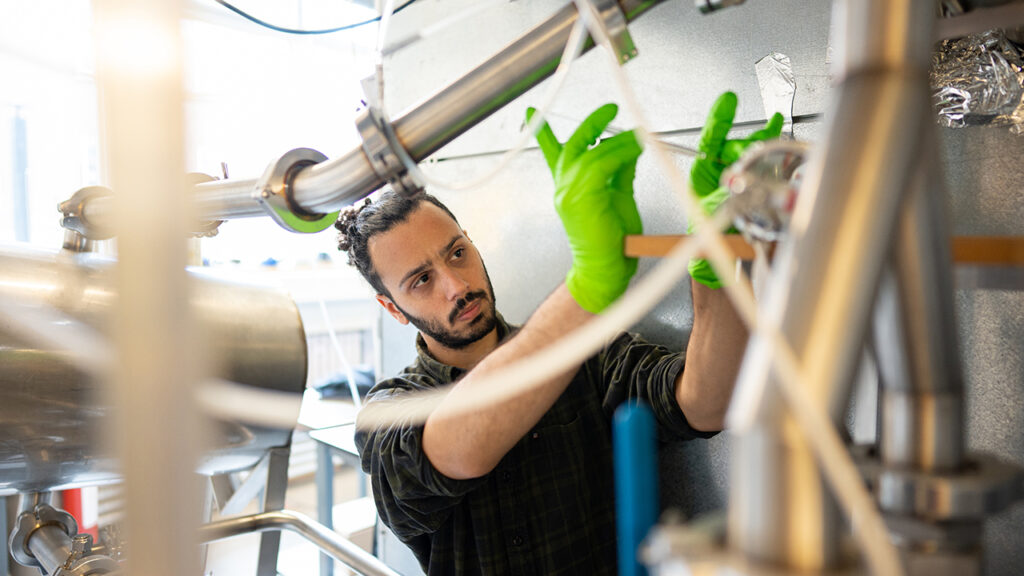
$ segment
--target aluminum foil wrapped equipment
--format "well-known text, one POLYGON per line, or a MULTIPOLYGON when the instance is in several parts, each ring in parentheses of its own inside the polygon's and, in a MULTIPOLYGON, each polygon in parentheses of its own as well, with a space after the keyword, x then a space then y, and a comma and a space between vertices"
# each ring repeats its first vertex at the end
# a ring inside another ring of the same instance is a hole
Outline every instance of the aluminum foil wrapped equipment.
POLYGON ((1024 56, 1020 46, 1009 40, 1003 31, 993 30, 982 33, 940 42, 933 54, 931 84, 940 124, 949 127, 958 128, 970 125, 989 124, 1008 127, 1015 134, 1024 133, 1024 105, 1022 101, 1024 77, 1024 56))

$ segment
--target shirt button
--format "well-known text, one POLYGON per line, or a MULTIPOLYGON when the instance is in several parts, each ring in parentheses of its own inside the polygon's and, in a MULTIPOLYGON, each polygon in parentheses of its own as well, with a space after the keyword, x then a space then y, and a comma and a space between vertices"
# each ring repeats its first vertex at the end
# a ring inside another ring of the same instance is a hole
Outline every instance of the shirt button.
POLYGON ((505 471, 502 475, 502 479, 506 481, 510 481, 512 479, 512 475, 509 471, 505 471))
POLYGON ((523 539, 521 536, 517 535, 513 537, 511 541, 512 545, 517 547, 522 545, 523 543, 523 539))

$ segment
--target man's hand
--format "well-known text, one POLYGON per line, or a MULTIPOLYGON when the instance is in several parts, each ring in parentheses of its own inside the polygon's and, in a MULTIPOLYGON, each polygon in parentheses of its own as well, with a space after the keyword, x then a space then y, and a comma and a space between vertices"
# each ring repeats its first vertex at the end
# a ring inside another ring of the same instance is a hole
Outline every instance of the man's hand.
MULTIPOLYGON (((593 313, 600 313, 624 292, 637 267, 637 259, 624 257, 623 246, 625 234, 642 234, 642 224, 633 196, 633 182, 637 160, 642 150, 633 131, 623 132, 593 145, 617 113, 617 106, 608 103, 590 115, 564 144, 559 143, 548 124, 544 123, 537 135, 537 140, 553 176, 555 185, 554 204, 567 234, 573 259, 572 267, 567 275, 566 285, 574 300, 584 309, 593 313)), ((534 108, 527 109, 527 122, 533 116, 534 108)))
MULTIPOLYGON (((701 134, 699 145, 700 156, 693 164, 690 175, 692 187, 699 199, 699 204, 705 215, 710 215, 729 198, 728 190, 720 185, 720 179, 725 168, 737 160, 748 146, 754 142, 779 138, 784 120, 783 115, 775 113, 765 127, 742 139, 728 140, 727 136, 732 127, 737 105, 737 96, 731 92, 726 92, 719 97, 714 104, 701 134)), ((713 289, 721 288, 721 283, 708 262, 702 258, 690 261, 689 271, 693 279, 713 289)), ((688 233, 696 233, 696 218, 690 218, 688 233)), ((736 233, 735 228, 730 228, 726 233, 736 233)))

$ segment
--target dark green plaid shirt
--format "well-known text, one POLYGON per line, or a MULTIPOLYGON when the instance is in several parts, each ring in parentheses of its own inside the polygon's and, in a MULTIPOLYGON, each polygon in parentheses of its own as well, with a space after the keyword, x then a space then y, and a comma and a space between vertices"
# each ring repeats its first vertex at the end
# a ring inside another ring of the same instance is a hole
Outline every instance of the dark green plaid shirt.
MULTIPOLYGON (((423 425, 390 426, 356 432, 363 470, 371 475, 372 490, 380 518, 415 554, 428 575, 497 575, 616 574, 616 554, 611 433, 611 419, 614 409, 627 398, 643 398, 652 406, 662 439, 708 437, 714 434, 692 430, 674 399, 674 380, 683 368, 683 356, 624 333, 584 363, 557 402, 486 477, 455 481, 436 471, 422 450, 423 425)), ((367 397, 367 404, 398 399, 404 392, 433 388, 456 380, 464 371, 435 361, 429 354, 421 337, 417 338, 418 359, 399 376, 376 385, 367 397)), ((499 338, 503 340, 515 330, 499 318, 499 338)))

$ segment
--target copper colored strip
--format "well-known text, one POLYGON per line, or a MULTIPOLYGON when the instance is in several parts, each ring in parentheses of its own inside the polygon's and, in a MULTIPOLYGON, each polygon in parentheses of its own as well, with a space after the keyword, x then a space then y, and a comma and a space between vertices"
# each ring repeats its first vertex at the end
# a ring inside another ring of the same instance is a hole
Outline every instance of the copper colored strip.
MULTIPOLYGON (((1024 266, 1024 236, 1004 236, 990 237, 972 236, 970 237, 955 237, 952 242, 953 261, 960 264, 1016 266, 1024 266)), ((677 242, 689 237, 685 235, 629 235, 625 241, 625 255, 632 257, 661 257, 668 253, 677 242)), ((740 259, 748 260, 754 257, 753 248, 737 235, 724 236, 727 245, 740 259)))

